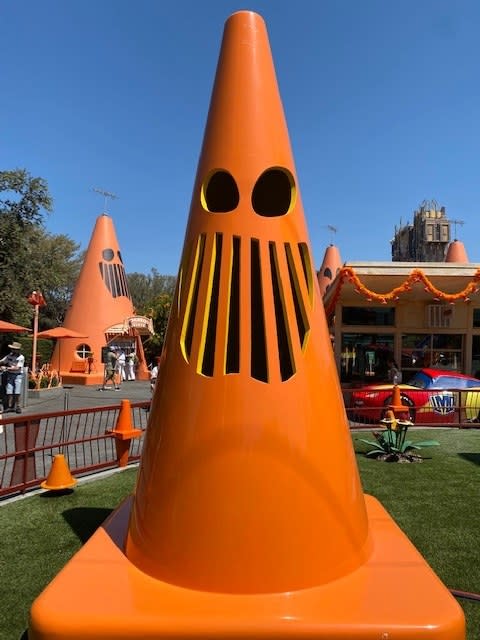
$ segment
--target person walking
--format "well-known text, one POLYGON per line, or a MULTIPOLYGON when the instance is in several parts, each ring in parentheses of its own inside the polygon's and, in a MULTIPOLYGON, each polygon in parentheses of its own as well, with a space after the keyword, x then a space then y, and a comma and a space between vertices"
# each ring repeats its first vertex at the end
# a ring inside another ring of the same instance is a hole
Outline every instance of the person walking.
POLYGON ((8 346, 10 353, 0 360, 0 365, 6 376, 6 383, 5 388, 7 405, 5 413, 12 412, 21 413, 20 396, 22 389, 23 378, 25 358, 21 351, 22 345, 17 342, 13 342, 8 346))
POLYGON ((117 357, 115 351, 115 347, 110 347, 108 352, 106 356, 105 368, 104 379, 102 390, 106 390, 107 386, 106 385, 110 382, 117 388, 115 380, 116 370, 117 357))

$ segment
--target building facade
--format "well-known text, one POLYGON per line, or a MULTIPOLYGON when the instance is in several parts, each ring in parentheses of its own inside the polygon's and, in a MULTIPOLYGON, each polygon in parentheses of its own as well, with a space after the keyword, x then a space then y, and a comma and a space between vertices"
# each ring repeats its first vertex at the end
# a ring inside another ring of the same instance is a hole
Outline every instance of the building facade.
POLYGON ((424 201, 414 213, 413 223, 394 228, 395 234, 391 244, 392 260, 396 262, 444 262, 451 236, 451 222, 447 219, 445 207, 439 208, 435 201, 428 202, 424 201))
POLYGON ((324 303, 334 342, 335 359, 342 383, 365 383, 387 381, 388 360, 394 358, 402 370, 404 383, 416 371, 424 367, 435 367, 480 376, 480 264, 432 263, 351 262, 344 265, 324 297, 324 303))

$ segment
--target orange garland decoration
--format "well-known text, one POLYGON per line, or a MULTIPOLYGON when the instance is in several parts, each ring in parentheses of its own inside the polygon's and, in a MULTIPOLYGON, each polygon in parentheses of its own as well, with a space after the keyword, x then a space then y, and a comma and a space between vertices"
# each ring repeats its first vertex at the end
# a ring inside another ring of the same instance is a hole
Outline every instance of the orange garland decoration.
POLYGON ((399 299, 400 295, 411 290, 412 286, 417 283, 423 283, 425 290, 431 293, 435 300, 446 302, 453 304, 460 300, 466 302, 470 302, 470 296, 478 292, 480 285, 480 269, 477 269, 472 280, 463 290, 453 294, 445 293, 434 286, 422 270, 418 269, 413 270, 402 285, 396 287, 389 292, 380 294, 369 289, 364 285, 351 267, 342 267, 339 273, 335 292, 331 300, 325 310, 328 320, 333 313, 343 285, 345 281, 351 282, 354 286, 356 291, 364 295, 368 301, 374 301, 383 304, 394 302, 399 299))

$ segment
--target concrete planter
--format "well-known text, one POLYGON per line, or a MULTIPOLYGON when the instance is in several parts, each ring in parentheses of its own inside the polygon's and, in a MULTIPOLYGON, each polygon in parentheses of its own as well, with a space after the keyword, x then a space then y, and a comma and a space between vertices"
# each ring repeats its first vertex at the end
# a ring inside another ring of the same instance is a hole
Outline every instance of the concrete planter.
POLYGON ((28 389, 28 399, 37 399, 41 398, 46 399, 52 398, 62 394, 64 390, 63 386, 57 386, 57 387, 38 389, 28 389))

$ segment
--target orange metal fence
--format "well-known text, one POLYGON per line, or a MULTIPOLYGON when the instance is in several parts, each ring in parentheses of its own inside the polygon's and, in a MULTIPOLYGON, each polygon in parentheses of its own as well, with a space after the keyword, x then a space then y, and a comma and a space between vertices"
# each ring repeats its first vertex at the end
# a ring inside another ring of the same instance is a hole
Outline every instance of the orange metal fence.
MULTIPOLYGON (((6 414, 0 422, 0 498, 11 496, 38 487, 48 476, 54 456, 59 453, 64 454, 72 475, 77 476, 119 466, 118 452, 111 431, 117 423, 120 405, 105 406, 105 407, 63 411, 54 413, 29 415, 6 414)), ((480 427, 475 416, 477 401, 480 409, 480 393, 474 397, 472 392, 453 390, 455 402, 447 412, 436 414, 435 419, 427 422, 422 419, 422 407, 416 407, 414 414, 415 426, 463 428, 480 427)), ((150 405, 149 401, 131 404, 133 426, 142 431, 141 437, 131 439, 128 462, 138 460, 141 454, 150 405)), ((358 416, 358 409, 350 406, 351 389, 344 389, 344 397, 347 415, 352 429, 365 427, 377 423, 379 408, 362 408, 362 415, 358 416)))
MULTIPOLYGON (((28 415, 4 415, 0 423, 0 497, 6 497, 39 487, 48 475, 55 455, 60 453, 64 455, 68 463, 72 475, 78 476, 100 470, 117 467, 119 463, 114 437, 110 431, 115 428, 120 410, 119 405, 64 411, 55 413, 28 415)), ((142 432, 141 437, 130 440, 129 462, 140 458, 147 421, 150 402, 131 403, 132 421, 133 425, 142 432)))

